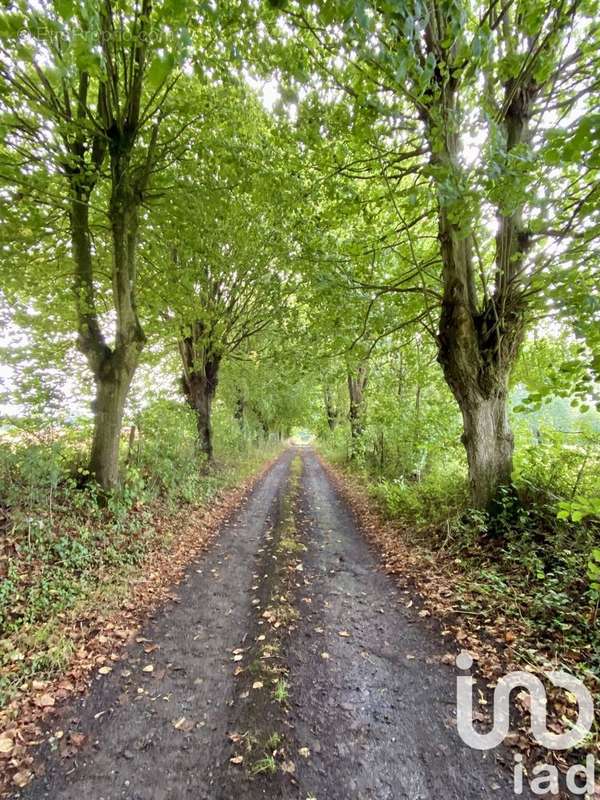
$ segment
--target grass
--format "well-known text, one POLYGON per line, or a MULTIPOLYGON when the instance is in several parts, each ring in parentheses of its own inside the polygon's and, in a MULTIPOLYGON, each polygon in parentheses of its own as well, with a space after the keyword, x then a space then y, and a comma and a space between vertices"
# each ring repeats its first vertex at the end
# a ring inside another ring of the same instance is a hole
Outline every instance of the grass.
POLYGON ((278 702, 283 704, 283 703, 287 702, 289 696, 288 685, 284 679, 280 678, 277 682, 274 689, 273 694, 273 698, 278 702))
POLYGON ((259 774, 263 773, 274 774, 277 772, 277 763, 275 759, 272 755, 268 755, 257 761, 251 766, 251 774, 259 774))
POLYGON ((284 738, 279 732, 273 731, 266 740, 263 748, 264 756, 253 763, 250 767, 250 773, 254 775, 261 774, 276 774, 278 767, 277 762, 275 757, 278 749, 283 745, 284 738))

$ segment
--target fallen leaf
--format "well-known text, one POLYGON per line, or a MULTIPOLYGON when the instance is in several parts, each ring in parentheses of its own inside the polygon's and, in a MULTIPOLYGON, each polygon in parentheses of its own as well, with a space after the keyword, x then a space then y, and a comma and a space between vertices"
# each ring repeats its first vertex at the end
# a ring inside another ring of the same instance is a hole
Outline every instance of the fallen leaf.
POLYGON ((322 652, 321 654, 321 658, 326 660, 330 658, 330 656, 328 652, 322 652))
POLYGON ((32 772, 23 770, 16 772, 13 776, 13 781, 19 788, 23 788, 28 784, 32 777, 32 772))
POLYGON ((108 666, 103 666, 98 669, 99 674, 103 675, 107 675, 108 674, 112 671, 112 667, 108 666))
POLYGON ((242 755, 238 755, 233 757, 229 761, 234 764, 242 764, 244 759, 242 755))
POLYGON ((298 752, 301 757, 308 758, 310 755, 310 751, 308 747, 304 746, 304 747, 299 748, 298 752))
POLYGON ((345 638, 349 638, 351 635, 348 631, 344 630, 340 631, 338 633, 339 636, 345 638))
POLYGON ((7 736, 0 736, 0 753, 9 753, 13 749, 14 743, 12 739, 7 736))
POLYGON ((142 670, 143 672, 150 673, 154 671, 154 666, 151 664, 144 666, 142 670))
POLYGON ((233 656, 233 661, 236 662, 243 660, 243 654, 237 654, 233 656))
POLYGON ((46 693, 36 698, 35 702, 38 707, 49 707, 54 706, 55 700, 53 696, 46 693))
POLYGON ((186 717, 182 717, 173 723, 173 727, 177 730, 180 730, 187 733, 191 731, 195 726, 194 721, 184 718, 186 717))
POLYGON ((253 689, 259 689, 263 688, 263 682, 261 681, 255 681, 252 686, 253 689))

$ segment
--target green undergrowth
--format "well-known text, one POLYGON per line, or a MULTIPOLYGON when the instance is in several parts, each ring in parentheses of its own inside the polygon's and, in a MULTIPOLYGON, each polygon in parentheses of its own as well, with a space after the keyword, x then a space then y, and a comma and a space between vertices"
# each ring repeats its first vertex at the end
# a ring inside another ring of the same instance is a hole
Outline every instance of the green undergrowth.
POLYGON ((378 475, 363 462, 349 463, 333 450, 324 453, 354 475, 360 477, 381 512, 398 524, 399 535, 441 566, 445 564, 459 573, 458 591, 461 607, 481 620, 505 618, 508 632, 511 624, 520 629, 513 648, 526 664, 548 659, 600 680, 600 520, 592 513, 578 512, 588 498, 600 496, 600 459, 598 449, 568 448, 548 436, 543 444, 521 448, 517 457, 514 488, 503 492, 493 516, 469 508, 464 466, 449 452, 446 460, 436 462, 421 475, 407 474, 394 477, 378 475))
POLYGON ((187 414, 165 404, 162 408, 148 411, 133 449, 123 453, 124 477, 122 488, 107 498, 100 498, 94 485, 85 483, 81 457, 86 442, 82 431, 71 431, 50 440, 30 436, 10 437, 1 452, 0 466, 0 707, 8 703, 25 680, 50 678, 63 671, 74 650, 64 621, 92 609, 117 607, 126 598, 131 581, 136 579, 141 561, 151 550, 168 549, 176 532, 177 515, 185 508, 209 507, 218 493, 242 482, 278 451, 276 444, 246 442, 244 446, 218 451, 216 466, 209 471, 204 470, 195 451, 187 414))

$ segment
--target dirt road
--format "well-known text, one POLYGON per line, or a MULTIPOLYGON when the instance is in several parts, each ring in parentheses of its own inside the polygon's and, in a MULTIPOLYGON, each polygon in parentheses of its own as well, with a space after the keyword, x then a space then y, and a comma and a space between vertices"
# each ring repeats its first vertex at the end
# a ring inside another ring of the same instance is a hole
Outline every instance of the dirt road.
POLYGON ((142 800, 290 798, 325 800, 477 800, 513 798, 512 777, 501 761, 511 762, 507 753, 478 753, 461 744, 454 725, 455 669, 439 662, 449 645, 410 607, 407 591, 377 569, 377 561, 311 450, 287 450, 223 529, 214 546, 191 566, 174 602, 148 623, 112 674, 97 677, 88 696, 55 714, 51 728, 64 734, 41 748, 37 758, 39 777, 17 796, 34 800, 142 800), (71 750, 63 744, 71 739, 78 744, 71 750))

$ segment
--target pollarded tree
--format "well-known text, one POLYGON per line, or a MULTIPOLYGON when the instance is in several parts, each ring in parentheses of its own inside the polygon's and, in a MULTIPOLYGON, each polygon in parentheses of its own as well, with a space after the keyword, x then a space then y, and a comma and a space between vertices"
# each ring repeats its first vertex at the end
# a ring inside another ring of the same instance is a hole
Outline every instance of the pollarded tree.
MULTIPOLYGON (((572 126, 589 115, 597 99, 598 29, 593 17, 596 5, 558 0, 499 4, 492 2, 357 2, 332 0, 318 8, 295 2, 282 4, 313 54, 312 70, 337 90, 337 95, 321 93, 326 102, 348 106, 348 129, 359 130, 359 157, 351 150, 336 168, 358 181, 375 180, 382 202, 392 205, 404 230, 404 254, 412 252, 417 262, 423 257, 413 241, 430 209, 426 188, 434 199, 441 270, 436 279, 439 289, 438 359, 463 415, 463 440, 467 452, 472 502, 486 508, 501 485, 511 482, 513 443, 507 412, 508 383, 529 317, 544 305, 535 294, 551 286, 568 242, 597 230, 596 165, 585 163, 579 172, 549 158, 547 141, 561 121, 572 126), (425 205, 415 209, 414 198, 425 205)), ((418 273, 409 288, 429 283, 431 273, 415 264, 418 273)), ((288 58, 290 75, 300 74, 296 49, 288 58)), ((567 267, 590 269, 589 262, 571 260, 567 267)), ((405 291, 408 284, 397 281, 396 291, 405 291)))
POLYGON ((183 369, 182 386, 186 399, 196 414, 199 449, 210 463, 213 456, 211 412, 223 360, 249 351, 251 338, 275 323, 283 333, 283 318, 296 284, 293 265, 294 237, 301 222, 302 201, 288 167, 296 157, 284 128, 277 129, 249 88, 203 87, 188 87, 188 98, 192 98, 198 114, 187 130, 188 147, 165 179, 175 187, 165 197, 159 222, 153 226, 147 260, 155 265, 155 284, 147 287, 159 305, 171 335, 176 336, 183 369), (162 285, 161 276, 168 272, 168 287, 162 285))
POLYGON ((146 339, 137 307, 138 270, 137 261, 141 208, 147 201, 153 173, 170 148, 160 135, 177 60, 185 56, 187 5, 157 7, 149 0, 36 4, 21 0, 3 14, 0 53, 0 79, 2 83, 2 128, 8 157, 2 179, 18 200, 23 195, 44 205, 53 204, 68 220, 78 347, 85 357, 95 380, 94 427, 89 469, 101 486, 108 490, 117 484, 119 442, 124 405, 146 339))

